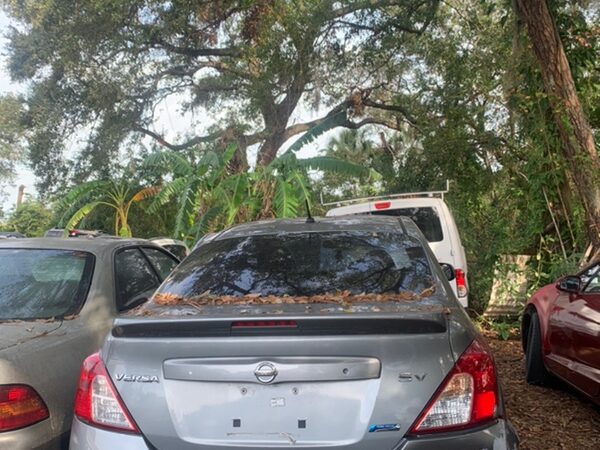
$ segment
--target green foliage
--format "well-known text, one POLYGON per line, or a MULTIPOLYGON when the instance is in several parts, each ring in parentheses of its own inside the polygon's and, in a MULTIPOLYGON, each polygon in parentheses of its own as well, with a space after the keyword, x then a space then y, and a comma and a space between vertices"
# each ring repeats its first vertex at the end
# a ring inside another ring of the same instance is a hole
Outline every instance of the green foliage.
POLYGON ((347 114, 345 110, 343 110, 323 120, 323 122, 310 129, 305 133, 290 146, 287 152, 296 152, 306 145, 314 141, 319 137, 328 131, 343 125, 347 120, 347 114))
POLYGON ((25 127, 22 120, 24 113, 22 99, 11 95, 7 95, 0 97, 0 189, 2 189, 2 184, 14 176, 14 166, 16 162, 23 160, 23 149, 25 134, 25 127))
POLYGON ((231 145, 222 153, 206 149, 196 164, 172 152, 160 152, 152 154, 145 160, 144 165, 148 169, 159 166, 168 167, 171 172, 170 180, 163 185, 147 210, 151 213, 156 213, 174 200, 178 206, 172 236, 192 243, 205 233, 221 229, 240 222, 275 217, 297 217, 306 203, 312 204, 312 195, 311 183, 307 173, 308 169, 340 174, 350 177, 373 175, 373 171, 349 162, 330 157, 319 157, 298 159, 293 152, 286 152, 266 167, 260 166, 249 172, 231 173, 229 169, 237 148, 231 145))
POLYGON ((6 222, 2 227, 5 231, 16 231, 23 234, 28 237, 41 237, 51 227, 52 219, 52 211, 42 203, 35 200, 26 200, 13 212, 9 216, 6 222))
POLYGON ((307 164, 313 161, 319 161, 321 173, 315 184, 315 189, 323 195, 324 201, 331 201, 341 198, 355 198, 375 195, 377 189, 395 176, 395 170, 389 152, 377 147, 366 132, 354 130, 344 130, 336 137, 330 139, 325 149, 321 150, 322 156, 308 159, 300 164, 307 164), (346 164, 352 164, 361 169, 353 172, 346 170, 336 170, 336 166, 341 163, 346 164))
POLYGON ((507 319, 498 319, 494 320, 483 316, 479 316, 474 321, 481 331, 487 332, 491 332, 496 338, 504 341, 518 337, 520 330, 520 322, 518 321, 507 319))
POLYGON ((104 180, 88 182, 76 187, 66 194, 58 205, 58 209, 66 210, 60 223, 67 221, 64 226, 66 236, 67 231, 75 228, 100 207, 112 213, 114 218, 114 235, 122 237, 132 237, 132 231, 128 221, 130 210, 133 204, 140 202, 155 195, 160 190, 156 187, 146 187, 141 189, 137 186, 133 186, 124 181, 104 180))

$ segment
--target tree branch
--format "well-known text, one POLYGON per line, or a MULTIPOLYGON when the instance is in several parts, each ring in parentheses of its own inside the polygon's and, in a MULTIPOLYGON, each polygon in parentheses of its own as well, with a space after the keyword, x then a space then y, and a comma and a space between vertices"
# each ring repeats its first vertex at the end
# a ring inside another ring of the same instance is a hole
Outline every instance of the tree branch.
POLYGON ((197 136, 184 143, 180 144, 174 144, 167 141, 163 137, 156 133, 152 131, 140 126, 133 127, 133 131, 139 132, 148 136, 154 139, 161 145, 174 151, 179 151, 187 149, 196 145, 200 143, 209 142, 215 140, 220 134, 219 132, 210 134, 205 136, 197 136))
POLYGON ((232 47, 228 48, 198 48, 177 46, 169 43, 161 39, 155 39, 154 43, 161 47, 174 53, 191 57, 207 57, 211 56, 218 57, 233 57, 235 58, 241 56, 241 50, 232 47))
MULTIPOLYGON (((321 123, 328 118, 337 113, 352 106, 354 102, 350 99, 341 103, 331 110, 323 117, 307 122, 292 125, 286 128, 284 132, 284 141, 295 135, 305 132, 321 123)), ((392 105, 375 102, 363 97, 362 104, 372 108, 401 113, 402 115, 410 125, 416 128, 418 127, 418 122, 406 109, 398 105, 392 105)), ((374 124, 381 125, 394 130, 401 130, 398 126, 390 122, 383 119, 375 118, 371 117, 355 122, 349 120, 342 126, 352 129, 356 129, 368 124, 374 124)))
POLYGON ((397 0, 366 0, 361 2, 356 2, 338 8, 331 11, 329 15, 331 19, 339 18, 364 9, 371 9, 376 8, 396 5, 398 3, 397 0))
MULTIPOLYGON (((393 19, 388 21, 379 27, 371 27, 366 25, 355 23, 345 20, 339 20, 336 22, 345 26, 354 28, 359 30, 368 31, 378 34, 387 28, 394 28, 399 31, 420 35, 428 27, 436 13, 439 4, 439 0, 425 0, 413 6, 413 13, 426 4, 430 5, 430 11, 423 24, 418 28, 413 28, 406 24, 402 24, 393 19)), ((338 19, 362 10, 380 8, 399 5, 397 0, 364 0, 332 10, 329 15, 330 19, 338 19)))
POLYGON ((380 125, 398 131, 403 131, 397 125, 379 118, 366 118, 358 122, 355 122, 348 120, 343 124, 341 126, 345 128, 352 129, 358 129, 366 125, 380 125))
MULTIPOLYGON (((133 131, 139 132, 148 136, 154 139, 161 145, 173 151, 179 151, 187 149, 201 143, 212 142, 216 140, 224 134, 224 129, 204 136, 197 136, 181 144, 174 144, 169 142, 163 137, 152 131, 140 126, 135 126, 133 131)), ((242 140, 245 145, 249 146, 258 143, 266 138, 269 134, 264 130, 259 132, 248 135, 239 135, 238 138, 242 140)))
POLYGON ((395 105, 380 103, 371 100, 367 98, 365 98, 362 103, 365 106, 373 108, 378 109, 389 111, 397 112, 401 113, 404 117, 411 125, 416 127, 418 125, 418 121, 403 107, 399 105, 395 105))

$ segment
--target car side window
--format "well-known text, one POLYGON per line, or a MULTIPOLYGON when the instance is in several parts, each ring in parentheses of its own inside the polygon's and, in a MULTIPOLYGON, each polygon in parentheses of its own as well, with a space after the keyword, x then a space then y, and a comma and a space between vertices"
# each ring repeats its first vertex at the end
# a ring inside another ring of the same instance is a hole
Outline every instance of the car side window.
POLYGON ((582 293, 600 293, 600 264, 593 267, 581 275, 582 284, 584 287, 582 293))
POLYGON ((161 281, 164 280, 179 263, 179 261, 174 258, 170 255, 158 249, 148 247, 144 247, 142 250, 147 257, 158 273, 161 279, 161 281))
POLYGON ((124 311, 139 305, 153 293, 159 285, 160 281, 155 272, 146 258, 138 248, 130 248, 117 253, 115 260, 115 268, 117 284, 117 307, 118 311, 124 311))

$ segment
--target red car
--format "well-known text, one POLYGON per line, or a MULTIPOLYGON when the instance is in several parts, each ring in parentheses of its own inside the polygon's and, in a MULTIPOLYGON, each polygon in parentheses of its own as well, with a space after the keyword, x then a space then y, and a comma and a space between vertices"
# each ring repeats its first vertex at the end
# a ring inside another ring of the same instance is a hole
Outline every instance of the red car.
POLYGON ((600 260, 597 260, 577 274, 560 278, 557 283, 545 286, 537 291, 527 302, 522 321, 522 337, 523 347, 526 357, 526 380, 532 384, 543 384, 551 373, 570 384, 592 399, 595 403, 600 404, 600 260))

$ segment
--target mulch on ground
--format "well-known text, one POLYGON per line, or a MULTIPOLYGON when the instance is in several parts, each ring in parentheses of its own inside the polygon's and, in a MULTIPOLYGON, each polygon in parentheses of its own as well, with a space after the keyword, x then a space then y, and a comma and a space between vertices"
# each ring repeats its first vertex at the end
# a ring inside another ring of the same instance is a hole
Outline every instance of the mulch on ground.
POLYGON ((503 388, 508 417, 518 432, 522 450, 561 449, 577 450, 586 449, 600 449, 600 407, 596 406, 573 389, 558 381, 552 383, 546 387, 531 386, 524 381, 524 357, 519 340, 502 341, 488 337, 488 341, 493 350, 503 388))

